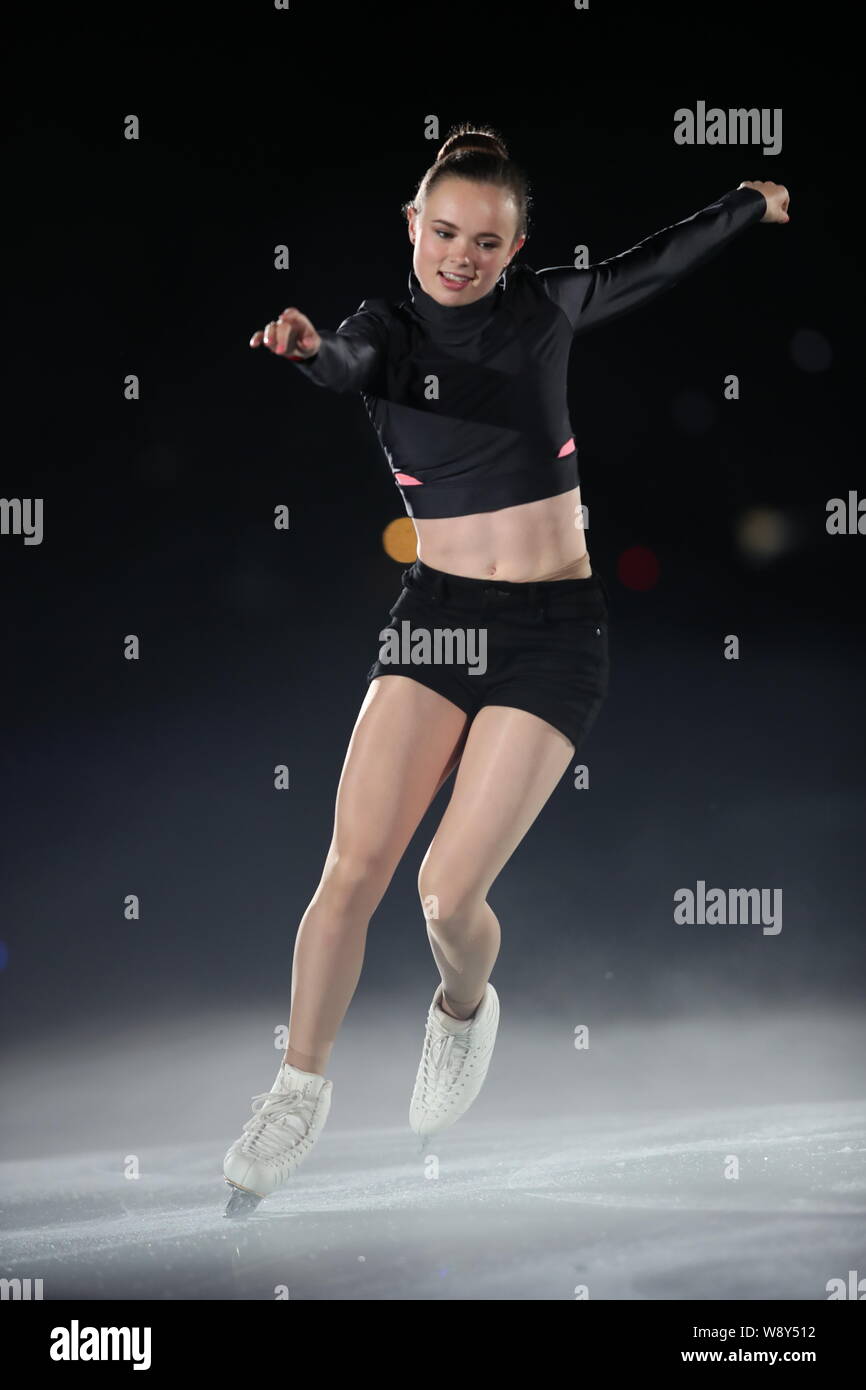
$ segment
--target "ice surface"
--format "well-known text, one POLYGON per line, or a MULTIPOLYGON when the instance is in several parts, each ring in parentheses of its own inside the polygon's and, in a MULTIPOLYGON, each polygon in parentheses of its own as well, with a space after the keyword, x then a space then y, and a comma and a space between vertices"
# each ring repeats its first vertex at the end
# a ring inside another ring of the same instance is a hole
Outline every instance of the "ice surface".
POLYGON ((360 1016, 347 1023, 332 1061, 333 1105, 322 1139, 289 1183, 243 1222, 226 1220, 222 1156, 249 1113, 249 1097, 270 1086, 278 1066, 251 1022, 146 1033, 17 1056, 4 1077, 3 1227, 0 1261, 4 1277, 42 1278, 45 1299, 274 1299, 283 1285, 293 1299, 572 1300, 577 1285, 588 1285, 590 1299, 826 1299, 826 1280, 866 1268, 866 1102, 856 1094, 864 1024, 840 1018, 743 1022, 733 1032, 705 1019, 614 1031, 582 1054, 514 1010, 503 1022, 486 1085, 469 1113, 422 1149, 406 1120, 423 1029, 422 1018, 360 1016), (129 1155, 135 1155, 141 1177, 123 1175, 129 1155), (735 1156, 740 1177, 724 1177, 735 1156))

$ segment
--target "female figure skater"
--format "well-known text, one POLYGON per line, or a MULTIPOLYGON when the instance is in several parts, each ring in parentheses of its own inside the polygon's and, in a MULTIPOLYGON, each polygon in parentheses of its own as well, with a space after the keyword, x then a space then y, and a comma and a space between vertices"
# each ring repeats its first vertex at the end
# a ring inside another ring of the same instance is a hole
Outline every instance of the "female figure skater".
POLYGON ((418 882, 431 949, 441 977, 429 1010, 409 1120, 421 1139, 454 1123, 480 1093, 499 1025, 499 999, 489 979, 500 948, 500 927, 486 894, 578 752, 605 699, 608 681, 607 587, 590 566, 565 386, 573 336, 650 301, 758 221, 787 222, 788 192, 781 184, 746 182, 684 221, 665 228, 623 254, 581 270, 562 265, 537 272, 512 262, 527 239, 528 183, 495 131, 461 125, 449 136, 405 211, 413 256, 406 301, 367 300, 334 331, 318 331, 303 311, 290 307, 250 340, 291 361, 319 387, 361 393, 416 531, 418 559, 402 575, 403 582, 349 744, 337 791, 333 835, 319 884, 299 926, 294 950, 289 1041, 272 1091, 253 1097, 253 1115, 224 1158, 224 1177, 232 1189, 226 1215, 244 1215, 288 1179, 320 1135, 330 1107, 332 1082, 324 1079, 330 1053, 360 977, 369 923, 417 826, 446 778, 459 765, 449 805, 420 867, 418 882), (474 660, 418 662, 397 639, 407 628, 412 640, 464 634, 474 660))

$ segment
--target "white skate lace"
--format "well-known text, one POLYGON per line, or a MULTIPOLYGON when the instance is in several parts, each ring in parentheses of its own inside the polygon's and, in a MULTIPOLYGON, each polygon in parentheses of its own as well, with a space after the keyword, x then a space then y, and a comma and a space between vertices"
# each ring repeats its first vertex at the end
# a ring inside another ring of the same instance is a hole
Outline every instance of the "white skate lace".
POLYGON ((285 1153, 285 1132, 281 1137, 280 1131, 293 1130, 299 1140, 305 1137, 311 1124, 317 1103, 317 1098, 305 1097, 299 1089, 285 1092, 266 1092, 252 1097, 252 1108, 255 1113, 244 1125, 243 1129, 249 1137, 244 1142, 244 1150, 256 1156, 267 1158, 280 1157, 285 1153))
POLYGON ((425 1068, 425 1079, 428 1085, 434 1084, 438 1075, 455 1076, 459 1073, 471 1047, 470 1034, 466 1033, 446 1033, 432 1040, 427 1059, 428 1064, 425 1068))

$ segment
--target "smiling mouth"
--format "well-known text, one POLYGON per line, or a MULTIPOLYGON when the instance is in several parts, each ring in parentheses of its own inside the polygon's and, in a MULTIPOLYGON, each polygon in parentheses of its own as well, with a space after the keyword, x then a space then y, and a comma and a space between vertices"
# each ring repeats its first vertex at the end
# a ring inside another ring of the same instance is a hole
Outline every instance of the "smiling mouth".
POLYGON ((467 276, 449 272, 439 271, 438 274, 448 282, 464 284, 476 284, 480 278, 477 273, 473 276, 467 276))

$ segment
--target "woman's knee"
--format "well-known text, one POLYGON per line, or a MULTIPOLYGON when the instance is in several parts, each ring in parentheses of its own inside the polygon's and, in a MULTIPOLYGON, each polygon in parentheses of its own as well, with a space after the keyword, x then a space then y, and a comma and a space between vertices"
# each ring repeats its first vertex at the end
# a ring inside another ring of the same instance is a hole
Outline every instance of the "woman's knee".
POLYGON ((326 895, 339 905, 348 909, 365 906, 372 912, 384 895, 393 872, 393 864, 382 854, 359 852, 337 853, 331 852, 327 859, 318 891, 319 895, 326 895))
POLYGON ((437 875, 434 865, 424 864, 418 874, 418 890, 425 918, 429 927, 440 935, 453 931, 458 932, 467 919, 473 916, 484 897, 476 881, 468 878, 462 882, 451 873, 444 879, 437 875))

